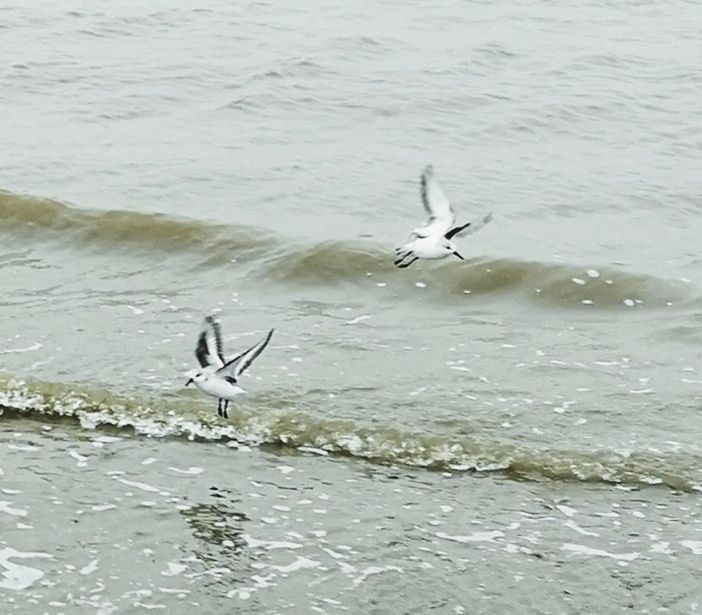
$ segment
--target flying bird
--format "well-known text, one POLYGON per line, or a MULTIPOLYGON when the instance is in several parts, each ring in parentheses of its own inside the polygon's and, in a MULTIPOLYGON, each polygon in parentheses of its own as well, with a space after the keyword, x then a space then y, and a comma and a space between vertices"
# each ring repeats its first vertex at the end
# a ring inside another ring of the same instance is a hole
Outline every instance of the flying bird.
POLYGON ((274 329, 271 329, 265 338, 244 352, 226 361, 223 352, 220 323, 213 316, 208 316, 204 319, 198 339, 195 354, 201 369, 191 371, 185 386, 192 384, 205 393, 218 399, 218 416, 228 419, 228 404, 235 396, 245 392, 238 384, 239 377, 263 351, 271 339, 274 329))
POLYGON ((396 257, 394 264, 400 268, 408 267, 420 258, 427 259, 442 259, 452 255, 464 261, 463 257, 452 239, 477 232, 492 219, 492 212, 479 220, 455 226, 455 215, 450 203, 435 177, 433 166, 429 165, 421 173, 421 196, 424 207, 429 217, 425 225, 411 231, 404 245, 396 249, 396 257))

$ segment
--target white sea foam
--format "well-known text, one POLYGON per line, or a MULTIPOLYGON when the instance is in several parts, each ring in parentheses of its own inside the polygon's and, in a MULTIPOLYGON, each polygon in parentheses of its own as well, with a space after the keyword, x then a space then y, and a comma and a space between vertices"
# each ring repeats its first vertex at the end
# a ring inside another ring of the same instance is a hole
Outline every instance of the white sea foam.
POLYGON ((569 520, 564 523, 564 526, 569 528, 583 535, 596 537, 600 535, 595 532, 589 531, 579 526, 572 520, 569 520))
POLYGON ((81 575, 88 575, 97 570, 98 566, 99 560, 96 559, 92 561, 89 564, 82 568, 79 571, 81 575))
POLYGON ((38 342, 28 347, 9 349, 0 350, 0 354, 21 353, 34 351, 42 348, 42 344, 38 342))
POLYGON ((685 540, 680 542, 680 544, 687 548, 691 550, 693 554, 698 555, 702 555, 702 541, 685 540))
POLYGON ((284 574, 288 574, 297 570, 308 568, 316 568, 320 566, 321 562, 301 556, 288 565, 277 565, 271 566, 271 568, 279 571, 284 574))
POLYGON ((494 530, 490 531, 481 531, 468 535, 450 535, 443 532, 437 532, 435 535, 440 538, 454 542, 464 543, 479 542, 496 542, 496 539, 504 536, 503 532, 499 530, 494 530))
POLYGON ((21 591, 29 587, 45 575, 40 569, 18 564, 9 560, 16 559, 51 558, 50 554, 37 552, 21 552, 9 547, 0 549, 0 566, 6 570, 2 574, 3 579, 0 582, 0 588, 21 591))
POLYGON ((167 570, 160 572, 164 576, 176 576, 181 574, 187 570, 187 565, 183 564, 179 562, 169 562, 167 565, 167 570))
POLYGON ((638 558, 639 554, 638 552, 626 553, 612 553, 607 551, 589 547, 584 545, 569 543, 565 543, 561 549, 582 555, 604 557, 614 559, 621 561, 632 561, 638 558))
POLYGON ((362 571, 360 576, 353 580, 353 585, 355 586, 359 585, 365 581, 369 576, 379 574, 386 572, 393 571, 402 573, 403 569, 399 567, 390 565, 388 566, 370 566, 362 571))
POLYGON ((295 549, 302 548, 302 544, 286 541, 269 541, 256 539, 246 534, 242 534, 244 539, 251 548, 261 548, 266 550, 289 549, 295 549))
POLYGON ((667 554, 669 555, 674 553, 669 547, 671 543, 662 541, 663 542, 658 542, 651 545, 650 552, 655 553, 667 554))
POLYGON ((346 324, 352 325, 357 324, 363 321, 371 318, 371 315, 362 315, 347 321, 346 320, 346 324))
POLYGON ((9 501, 0 501, 0 513, 5 513, 9 515, 23 517, 27 516, 27 511, 19 508, 14 508, 9 501))
POLYGON ((169 465, 168 469, 182 475, 193 476, 198 475, 204 472, 204 468, 193 466, 186 469, 180 469, 169 465))
POLYGON ((109 510, 114 509, 117 507, 113 504, 105 504, 101 505, 95 505, 91 506, 91 510, 95 512, 103 512, 109 510))
POLYGON ((161 490, 145 483, 136 481, 132 481, 120 478, 116 478, 119 482, 127 486, 136 488, 146 492, 158 492, 161 490))

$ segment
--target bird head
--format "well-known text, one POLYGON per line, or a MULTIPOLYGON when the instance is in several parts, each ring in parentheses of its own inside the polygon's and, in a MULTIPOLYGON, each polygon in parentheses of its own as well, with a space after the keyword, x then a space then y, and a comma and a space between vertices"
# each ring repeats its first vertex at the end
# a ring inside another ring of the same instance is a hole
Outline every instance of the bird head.
POLYGON ((186 387, 193 383, 202 381, 206 379, 206 375, 202 371, 196 370, 192 370, 185 375, 188 376, 188 380, 185 384, 186 387))
POLYGON ((463 256, 459 253, 456 246, 454 242, 447 240, 442 246, 447 255, 453 255, 461 260, 465 260, 463 256))

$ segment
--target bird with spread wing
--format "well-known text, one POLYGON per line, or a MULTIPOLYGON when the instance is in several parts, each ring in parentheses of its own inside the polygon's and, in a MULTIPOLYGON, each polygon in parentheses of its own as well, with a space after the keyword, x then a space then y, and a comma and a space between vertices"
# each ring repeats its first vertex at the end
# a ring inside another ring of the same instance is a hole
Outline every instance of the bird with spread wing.
POLYGON ((270 330, 265 338, 247 350, 232 358, 226 360, 223 353, 221 330, 219 322, 212 316, 207 316, 204 320, 198 338, 195 353, 201 369, 190 372, 186 386, 193 384, 204 393, 218 399, 218 415, 224 418, 228 418, 228 404, 235 396, 245 392, 238 384, 239 377, 263 351, 268 344, 275 330, 270 330))
POLYGON ((479 220, 455 226, 455 215, 452 207, 435 176, 433 166, 429 165, 421 172, 421 196, 424 207, 429 217, 425 225, 411 231, 405 244, 397 249, 394 264, 400 268, 408 267, 420 258, 427 259, 441 259, 454 255, 461 260, 465 260, 452 239, 477 232, 493 218, 491 212, 479 220))

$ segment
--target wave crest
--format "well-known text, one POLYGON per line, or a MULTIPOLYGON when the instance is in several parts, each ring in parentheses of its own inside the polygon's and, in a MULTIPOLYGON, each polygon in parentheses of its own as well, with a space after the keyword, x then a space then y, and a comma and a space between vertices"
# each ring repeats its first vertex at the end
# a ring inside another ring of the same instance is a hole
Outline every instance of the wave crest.
POLYGON ((137 212, 114 210, 90 210, 73 208, 54 200, 0 192, 0 229, 16 233, 41 234, 65 243, 103 246, 115 249, 145 250, 175 252, 202 251, 214 256, 227 254, 228 260, 244 251, 258 251, 272 244, 263 231, 250 227, 233 227, 222 225, 210 225, 191 220, 175 218, 161 214, 146 214, 137 212))
POLYGON ((271 446, 295 449, 303 453, 353 457, 381 464, 455 472, 500 473, 513 479, 571 481, 634 485, 666 485, 673 489, 687 491, 701 490, 698 481, 690 469, 702 467, 702 459, 677 455, 619 454, 610 451, 586 452, 532 449, 526 446, 462 436, 452 438, 443 435, 411 432, 385 426, 368 427, 352 421, 327 419, 291 409, 279 409, 289 403, 278 403, 274 397, 258 399, 255 412, 236 410, 228 423, 221 422, 210 409, 180 397, 151 401, 131 399, 102 390, 44 382, 24 382, 11 380, 0 384, 0 408, 10 419, 16 415, 58 420, 73 419, 86 429, 115 428, 149 437, 178 437, 193 441, 225 441, 253 446, 271 446))
POLYGON ((690 286, 680 282, 604 268, 596 270, 569 264, 555 264, 506 259, 473 259, 465 262, 421 263, 408 270, 399 271, 392 265, 392 250, 367 241, 328 241, 310 246, 285 242, 266 231, 246 226, 215 225, 161 215, 124 211, 103 211, 76 209, 55 201, 0 192, 0 230, 44 236, 72 248, 80 245, 131 251, 155 251, 202 255, 201 267, 217 267, 235 260, 250 263, 249 275, 253 278, 295 285, 330 285, 351 284, 373 290, 381 279, 393 292, 416 295, 415 283, 426 278, 422 294, 435 299, 465 299, 466 295, 492 296, 518 294, 534 303, 552 307, 567 308, 660 307, 693 299, 690 286))

